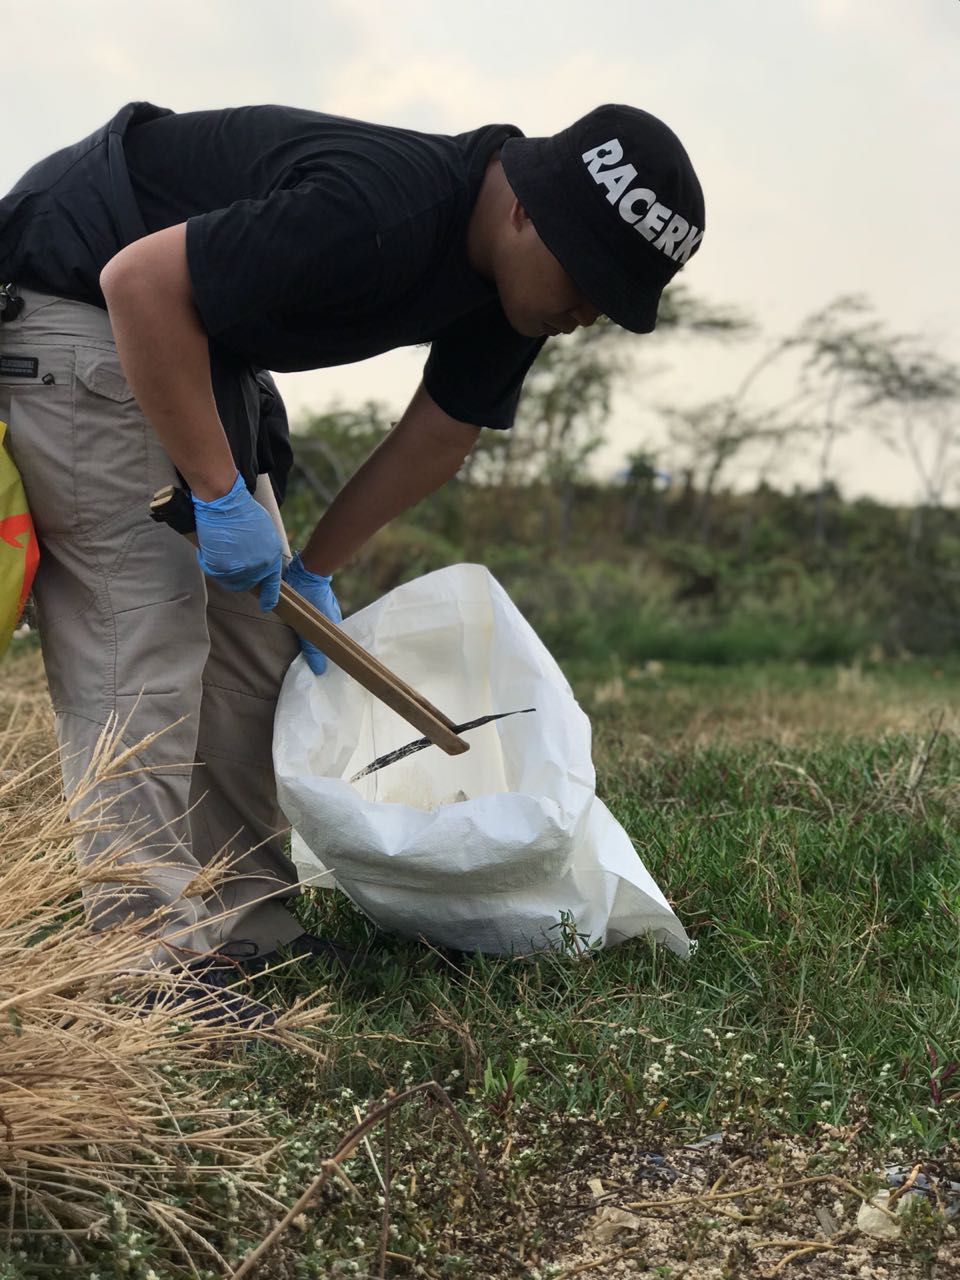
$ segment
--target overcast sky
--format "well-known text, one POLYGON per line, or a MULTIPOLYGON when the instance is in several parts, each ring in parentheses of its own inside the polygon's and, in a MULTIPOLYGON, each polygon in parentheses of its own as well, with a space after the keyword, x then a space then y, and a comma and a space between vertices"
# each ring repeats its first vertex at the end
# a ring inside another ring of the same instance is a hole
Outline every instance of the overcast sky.
MULTIPOLYGON (((402 0, 138 0, 0 0, 0 41, 4 79, 0 187, 5 190, 35 159, 92 131, 126 101, 142 98, 179 110, 276 101, 440 132, 458 132, 491 121, 511 121, 529 134, 552 133, 601 102, 624 101, 659 114, 682 138, 705 188, 708 226, 701 249, 683 275, 688 286, 707 301, 741 306, 771 335, 786 333, 808 313, 841 294, 865 293, 892 330, 921 332, 949 357, 960 360, 960 249, 960 0, 673 0, 669 5, 641 0, 402 0)), ((644 406, 672 398, 699 399, 732 389, 749 353, 688 342, 674 350, 637 338, 637 351, 674 366, 654 379, 638 375, 619 397, 605 467, 644 442, 653 422, 644 406)), ((351 368, 283 377, 281 385, 293 415, 303 406, 376 397, 400 409, 418 381, 423 351, 400 351, 351 368)), ((907 498, 914 484, 909 464, 859 440, 842 450, 837 471, 845 491, 907 498)))

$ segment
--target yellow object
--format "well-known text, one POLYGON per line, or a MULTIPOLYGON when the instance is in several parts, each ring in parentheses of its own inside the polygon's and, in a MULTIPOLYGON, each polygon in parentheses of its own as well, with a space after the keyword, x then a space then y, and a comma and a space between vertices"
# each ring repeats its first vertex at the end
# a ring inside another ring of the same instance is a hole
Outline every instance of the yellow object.
POLYGON ((21 478, 5 445, 6 423, 0 420, 0 654, 6 650, 19 620, 33 581, 39 558, 39 549, 21 478))

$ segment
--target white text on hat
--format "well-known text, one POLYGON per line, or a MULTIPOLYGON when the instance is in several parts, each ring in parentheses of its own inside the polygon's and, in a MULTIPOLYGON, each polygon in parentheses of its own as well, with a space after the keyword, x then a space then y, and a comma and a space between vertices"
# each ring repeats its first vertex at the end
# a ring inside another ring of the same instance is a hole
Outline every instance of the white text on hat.
POLYGON ((623 149, 619 140, 615 138, 583 153, 582 158, 595 182, 606 187, 608 202, 617 205, 621 217, 673 261, 685 263, 702 237, 703 232, 680 215, 658 201, 656 193, 649 188, 629 186, 639 175, 633 164, 619 164, 623 159, 623 149))

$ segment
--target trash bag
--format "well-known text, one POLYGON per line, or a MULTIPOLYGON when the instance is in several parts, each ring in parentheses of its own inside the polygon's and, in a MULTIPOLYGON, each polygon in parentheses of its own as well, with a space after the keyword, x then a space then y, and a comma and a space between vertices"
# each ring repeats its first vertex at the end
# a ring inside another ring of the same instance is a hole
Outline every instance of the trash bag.
POLYGON ((535 713, 510 716, 468 733, 469 751, 453 758, 432 746, 354 782, 348 781, 375 759, 420 735, 332 663, 319 680, 298 657, 288 672, 279 697, 274 736, 274 760, 281 806, 294 829, 294 855, 303 882, 338 887, 381 928, 453 949, 512 955, 577 944, 571 930, 604 947, 646 933, 682 956, 690 949, 685 932, 621 827, 595 794, 590 725, 557 664, 491 573, 481 565, 459 564, 424 576, 396 589, 342 624, 352 637, 457 723, 499 712, 535 707, 535 713))
POLYGON ((6 424, 0 420, 0 655, 6 650, 21 616, 39 561, 39 548, 20 475, 5 445, 6 424))

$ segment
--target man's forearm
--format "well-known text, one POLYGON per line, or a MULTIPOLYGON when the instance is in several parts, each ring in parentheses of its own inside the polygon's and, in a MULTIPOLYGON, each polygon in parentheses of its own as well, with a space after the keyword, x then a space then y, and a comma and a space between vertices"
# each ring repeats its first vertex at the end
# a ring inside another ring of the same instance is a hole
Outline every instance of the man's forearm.
POLYGON ((314 573, 332 574, 351 558, 376 531, 454 477, 480 432, 441 413, 421 386, 401 420, 342 489, 319 522, 302 554, 303 563, 314 573))
POLYGON ((229 491, 237 471, 219 416, 212 387, 207 336, 194 309, 186 258, 184 226, 179 226, 151 235, 127 247, 104 268, 101 281, 121 364, 135 397, 172 460, 198 498, 209 501, 229 491))

